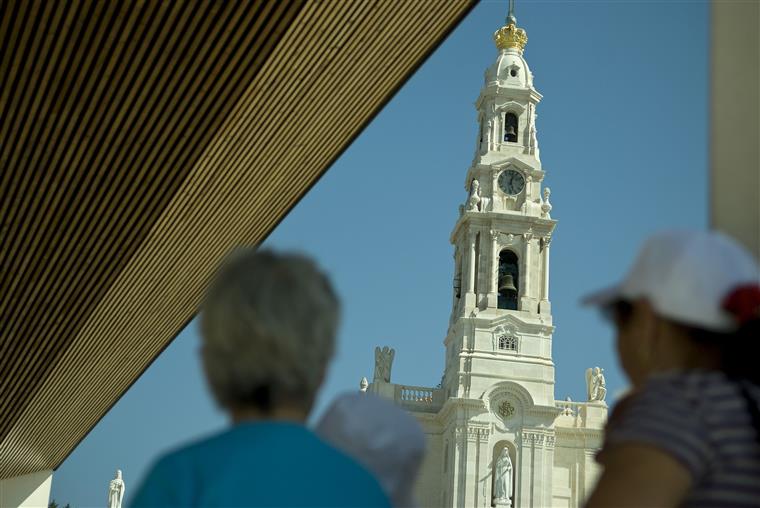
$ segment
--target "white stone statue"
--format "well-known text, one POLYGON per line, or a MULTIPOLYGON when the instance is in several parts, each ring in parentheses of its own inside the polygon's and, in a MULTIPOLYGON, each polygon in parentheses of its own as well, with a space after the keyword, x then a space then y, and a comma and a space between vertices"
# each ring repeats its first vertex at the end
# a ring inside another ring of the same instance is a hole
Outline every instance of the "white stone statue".
POLYGON ((545 187, 543 193, 544 199, 541 205, 541 209, 542 213, 541 214, 542 218, 550 218, 550 211, 552 210, 552 206, 549 200, 551 194, 551 190, 549 187, 545 187))
POLYGON ((513 466, 506 446, 497 459, 494 466, 495 470, 494 483, 494 499, 496 506, 511 506, 511 500, 513 489, 513 484, 512 480, 513 472, 513 466))
POLYGON ((391 370, 392 364, 395 354, 395 350, 386 346, 381 349, 379 346, 375 348, 375 368, 373 382, 380 380, 389 383, 391 376, 391 370))
POLYGON ((122 471, 117 469, 115 478, 109 482, 108 502, 107 507, 110 508, 121 508, 125 489, 125 484, 122 478, 122 471))
POLYGON ((360 381, 359 388, 360 386, 360 392, 364 393, 365 392, 367 391, 369 383, 366 377, 362 377, 360 381))
POLYGON ((606 381, 602 370, 599 366, 592 368, 588 368, 586 371, 586 377, 588 397, 588 401, 592 402, 597 401, 602 403, 605 399, 607 391, 606 386, 606 381))
POLYGON ((566 416, 575 416, 575 414, 571 405, 572 401, 570 396, 567 396, 566 401, 562 414, 566 416))
POLYGON ((480 188, 479 190, 480 185, 478 179, 473 179, 470 186, 470 193, 467 200, 466 207, 466 211, 479 211, 481 203, 480 188))

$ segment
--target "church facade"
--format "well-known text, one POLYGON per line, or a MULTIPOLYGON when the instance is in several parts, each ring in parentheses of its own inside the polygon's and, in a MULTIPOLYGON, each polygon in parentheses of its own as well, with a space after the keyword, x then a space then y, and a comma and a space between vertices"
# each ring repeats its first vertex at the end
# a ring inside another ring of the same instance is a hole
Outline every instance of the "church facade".
POLYGON ((536 125, 537 107, 542 97, 534 87, 532 74, 523 55, 528 36, 510 13, 506 25, 493 34, 499 52, 493 65, 486 71, 485 82, 476 103, 479 125, 475 156, 465 178, 466 197, 451 235, 455 267, 451 313, 445 342, 445 369, 440 386, 433 388, 391 383, 390 368, 394 352, 388 348, 376 350, 375 376, 366 390, 391 399, 417 416, 428 437, 428 452, 419 477, 416 494, 421 506, 470 507, 580 507, 599 474, 594 456, 602 441, 602 431, 607 415, 603 374, 599 368, 587 371, 588 400, 584 402, 556 401, 552 348, 553 326, 549 289, 550 249, 556 220, 551 217, 550 189, 544 185, 545 175, 540 158, 536 125))

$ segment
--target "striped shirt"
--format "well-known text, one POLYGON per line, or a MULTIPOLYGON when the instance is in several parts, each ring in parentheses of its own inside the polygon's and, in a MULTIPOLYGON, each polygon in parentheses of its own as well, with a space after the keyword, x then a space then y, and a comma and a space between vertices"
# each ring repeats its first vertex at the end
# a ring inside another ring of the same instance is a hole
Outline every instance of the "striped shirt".
MULTIPOLYGON (((620 443, 641 443, 656 447, 679 461, 692 476, 693 486, 682 506, 691 507, 760 507, 760 448, 746 400, 737 381, 729 380, 724 373, 717 371, 694 370, 662 374, 652 377, 640 391, 621 402, 613 411, 607 426, 603 451, 620 443)), ((748 390, 754 404, 760 404, 760 387, 749 385, 748 390)))

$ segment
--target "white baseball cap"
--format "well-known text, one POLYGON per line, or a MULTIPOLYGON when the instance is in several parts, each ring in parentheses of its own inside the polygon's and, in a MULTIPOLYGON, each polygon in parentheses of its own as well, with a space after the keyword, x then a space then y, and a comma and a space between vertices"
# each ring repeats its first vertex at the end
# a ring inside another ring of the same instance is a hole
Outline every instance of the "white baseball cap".
POLYGON ((646 298, 659 315, 683 324, 719 332, 731 332, 738 328, 740 320, 735 313, 725 310, 727 296, 740 289, 751 294, 750 303, 753 307, 750 311, 756 318, 760 307, 760 268, 748 251, 731 238, 719 232, 671 231, 655 234, 646 241, 633 266, 623 281, 612 287, 594 293, 581 300, 584 304, 607 306, 619 300, 629 301, 646 298))

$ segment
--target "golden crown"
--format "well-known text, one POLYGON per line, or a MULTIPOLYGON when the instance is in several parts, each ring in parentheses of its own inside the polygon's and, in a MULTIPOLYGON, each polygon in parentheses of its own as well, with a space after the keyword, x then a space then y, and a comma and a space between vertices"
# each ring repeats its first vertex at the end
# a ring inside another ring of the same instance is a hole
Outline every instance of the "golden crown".
POLYGON ((525 30, 516 26, 514 22, 511 20, 507 25, 502 27, 494 33, 494 40, 498 49, 518 48, 522 51, 527 43, 528 38, 525 30))

